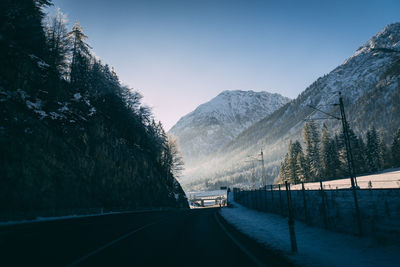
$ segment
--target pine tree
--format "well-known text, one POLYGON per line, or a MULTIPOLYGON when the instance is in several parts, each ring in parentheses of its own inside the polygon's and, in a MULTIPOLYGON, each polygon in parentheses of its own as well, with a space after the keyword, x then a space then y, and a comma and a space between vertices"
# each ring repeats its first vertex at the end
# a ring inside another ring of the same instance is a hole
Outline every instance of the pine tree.
POLYGON ((297 176, 297 159, 299 154, 302 153, 302 148, 300 143, 296 140, 295 142, 290 145, 289 150, 289 177, 288 177, 290 182, 296 184, 300 181, 299 180, 297 176))
POLYGON ((392 162, 392 166, 395 167, 400 167, 400 127, 396 132, 393 137, 393 141, 391 146, 392 162))
POLYGON ((313 180, 319 180, 321 177, 321 173, 320 140, 316 123, 312 120, 305 124, 303 131, 303 136, 306 146, 306 160, 309 167, 310 165, 310 178, 313 180))
POLYGON ((325 124, 325 122, 322 127, 321 138, 321 163, 322 175, 325 179, 330 178, 330 172, 331 170, 329 165, 330 165, 329 159, 330 153, 330 141, 331 143, 329 132, 325 124))
POLYGON ((373 136, 370 130, 368 130, 366 135, 367 143, 366 142, 367 148, 367 152, 366 156, 367 162, 367 168, 368 172, 373 172, 377 170, 377 167, 375 163, 374 156, 374 150, 375 144, 373 136))
POLYGON ((379 164, 379 170, 381 170, 385 168, 390 166, 389 160, 385 160, 388 159, 390 157, 388 152, 387 147, 381 135, 379 134, 378 133, 378 138, 379 164))
POLYGON ((51 1, 45 0, 26 0, 22 1, 10 0, 1 0, 0 6, 0 81, 7 81, 11 90, 21 89, 29 93, 33 96, 37 94, 44 77, 38 67, 38 62, 42 62, 46 54, 46 43, 44 31, 42 25, 42 20, 44 16, 44 8, 51 5, 51 1), (35 86, 29 86, 32 82, 35 86))
POLYGON ((360 135, 358 138, 358 147, 359 151, 357 164, 356 169, 357 173, 360 174, 364 173, 368 171, 367 162, 367 158, 366 153, 367 155, 367 149, 363 139, 360 135))
POLYGON ((343 133, 339 134, 341 135, 335 134, 335 136, 334 141, 337 153, 337 157, 339 161, 339 165, 337 169, 338 175, 339 177, 343 177, 347 175, 348 175, 347 160, 346 152, 345 150, 345 146, 343 138, 343 133))
POLYGON ((335 141, 330 138, 329 132, 325 124, 323 124, 321 136, 321 159, 322 177, 325 179, 337 178, 339 173, 340 166, 340 162, 338 156, 338 152, 336 146, 335 141))
POLYGON ((71 32, 67 35, 71 38, 72 44, 72 56, 70 70, 70 80, 73 85, 79 89, 86 87, 88 87, 87 81, 89 78, 89 69, 91 57, 90 51, 91 47, 86 43, 87 36, 83 32, 83 30, 79 23, 80 22, 75 22, 71 32))
POLYGON ((352 150, 354 169, 355 175, 365 172, 364 171, 365 160, 363 155, 365 152, 363 149, 363 142, 361 138, 361 142, 359 139, 355 134, 352 129, 348 126, 349 138, 350 140, 351 152, 352 150))
POLYGON ((339 159, 339 155, 335 140, 331 140, 329 148, 330 154, 329 152, 330 157, 329 161, 330 165, 329 164, 330 175, 331 173, 330 178, 336 178, 340 177, 341 171, 341 164, 339 159))
POLYGON ((10 0, 2 0, 0 3, 0 30, 2 37, 0 41, 1 45, 5 45, 5 47, 1 46, 7 50, 2 50, 1 56, 7 56, 2 52, 12 52, 8 49, 13 49, 23 51, 27 53, 32 54, 38 57, 43 57, 46 52, 45 37, 42 25, 42 21, 44 17, 44 8, 51 5, 51 1, 47 0, 26 0, 22 1, 10 0))
POLYGON ((309 171, 309 167, 305 158, 303 151, 299 151, 301 152, 297 155, 296 166, 296 174, 299 182, 307 182, 309 179, 310 175, 309 171))
MULTIPOLYGON (((298 176, 299 172, 300 173, 298 169, 298 157, 300 154, 300 158, 304 158, 301 145, 299 141, 295 141, 294 143, 290 141, 287 154, 286 154, 281 166, 280 174, 279 175, 280 181, 287 181, 294 184, 301 182, 298 176)), ((306 174, 305 170, 304 172, 303 171, 304 175, 306 174)))
POLYGON ((383 152, 382 154, 382 149, 380 146, 381 142, 380 142, 378 134, 374 126, 372 129, 367 132, 367 160, 368 168, 369 172, 375 172, 379 170, 383 167, 382 164, 383 160, 382 158, 383 152))
POLYGON ((288 181, 288 177, 290 176, 289 163, 289 152, 287 152, 282 162, 281 163, 280 167, 279 178, 280 182, 283 182, 288 181))

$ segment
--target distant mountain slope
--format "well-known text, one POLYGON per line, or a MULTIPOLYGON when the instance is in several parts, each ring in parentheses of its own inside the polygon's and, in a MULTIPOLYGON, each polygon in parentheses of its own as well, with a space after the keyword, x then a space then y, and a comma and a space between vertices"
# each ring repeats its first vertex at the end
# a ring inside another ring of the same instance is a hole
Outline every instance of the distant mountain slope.
MULTIPOLYGON (((306 105, 317 106, 328 112, 337 112, 337 108, 330 105, 337 102, 337 92, 341 91, 344 98, 346 110, 351 126, 357 134, 365 134, 369 127, 375 126, 384 138, 388 142, 394 132, 400 125, 400 90, 399 86, 400 72, 400 23, 395 23, 387 26, 358 49, 353 55, 327 75, 320 78, 311 85, 295 99, 269 116, 248 128, 197 168, 186 174, 191 177, 201 177, 208 180, 208 184, 223 180, 228 184, 231 178, 247 171, 249 167, 240 163, 248 155, 253 155, 263 148, 265 152, 266 167, 272 183, 273 177, 277 175, 281 159, 286 151, 289 140, 301 139, 301 130, 304 123, 304 119, 310 116, 314 118, 323 117, 321 113, 316 113, 306 105)), ((339 121, 326 121, 331 129, 339 130, 339 121)), ((189 187, 204 186, 204 181, 192 183, 189 187)))
POLYGON ((185 163, 189 167, 205 157, 214 153, 223 146, 232 140, 241 132, 245 129, 273 112, 288 102, 289 99, 278 94, 274 94, 266 92, 243 91, 238 90, 234 91, 224 91, 208 102, 203 104, 187 115, 181 118, 175 126, 169 132, 177 138, 185 163))

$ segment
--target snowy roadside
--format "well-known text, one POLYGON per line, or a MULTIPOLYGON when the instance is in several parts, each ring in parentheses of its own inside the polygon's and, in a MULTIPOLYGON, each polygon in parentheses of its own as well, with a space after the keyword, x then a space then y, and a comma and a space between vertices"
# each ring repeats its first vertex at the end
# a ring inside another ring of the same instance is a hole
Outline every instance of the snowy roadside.
POLYGON ((332 232, 317 228, 309 227, 302 223, 297 221, 295 223, 295 230, 298 248, 298 254, 291 253, 290 241, 287 218, 282 217, 276 214, 266 213, 248 209, 233 201, 233 194, 229 194, 229 201, 233 206, 233 208, 223 208, 220 212, 227 222, 233 225, 240 231, 256 240, 263 245, 281 252, 295 263, 300 265, 315 266, 398 266, 400 249, 400 245, 394 246, 387 246, 381 245, 370 239, 366 238, 359 238, 355 236, 332 232))

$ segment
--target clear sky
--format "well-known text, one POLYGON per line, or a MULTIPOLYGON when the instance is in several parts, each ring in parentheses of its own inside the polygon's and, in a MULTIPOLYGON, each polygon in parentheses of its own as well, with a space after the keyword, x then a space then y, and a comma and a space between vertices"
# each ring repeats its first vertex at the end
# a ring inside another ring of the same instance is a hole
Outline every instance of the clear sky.
POLYGON ((167 131, 182 116, 191 111, 200 104, 209 100, 224 90, 247 90, 276 92, 289 97, 294 98, 319 77, 328 73, 352 54, 355 50, 387 24, 400 21, 400 0, 337 0, 333 1, 315 0, 236 1, 232 0, 188 0, 182 1, 156 0, 53 0, 54 4, 67 14, 71 24, 76 20, 80 22, 96 55, 104 62, 114 67, 122 83, 141 92, 144 96, 144 102, 152 108, 157 120, 161 120, 167 131))

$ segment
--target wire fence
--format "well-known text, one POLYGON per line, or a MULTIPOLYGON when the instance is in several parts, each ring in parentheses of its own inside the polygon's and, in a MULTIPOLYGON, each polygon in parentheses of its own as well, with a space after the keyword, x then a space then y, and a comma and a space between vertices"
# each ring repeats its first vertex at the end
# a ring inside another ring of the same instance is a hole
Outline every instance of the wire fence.
POLYGON ((361 229, 364 236, 371 236, 382 241, 393 241, 398 242, 400 239, 400 188, 382 189, 356 189, 357 196, 360 212, 361 226, 360 230, 357 223, 357 217, 353 192, 350 188, 326 190, 321 181, 319 188, 307 189, 305 184, 296 185, 296 190, 293 185, 288 184, 288 189, 282 184, 271 185, 256 189, 249 189, 233 188, 234 200, 245 207, 263 212, 275 213, 285 217, 289 217, 291 208, 293 218, 308 225, 335 231, 359 235, 361 229))

